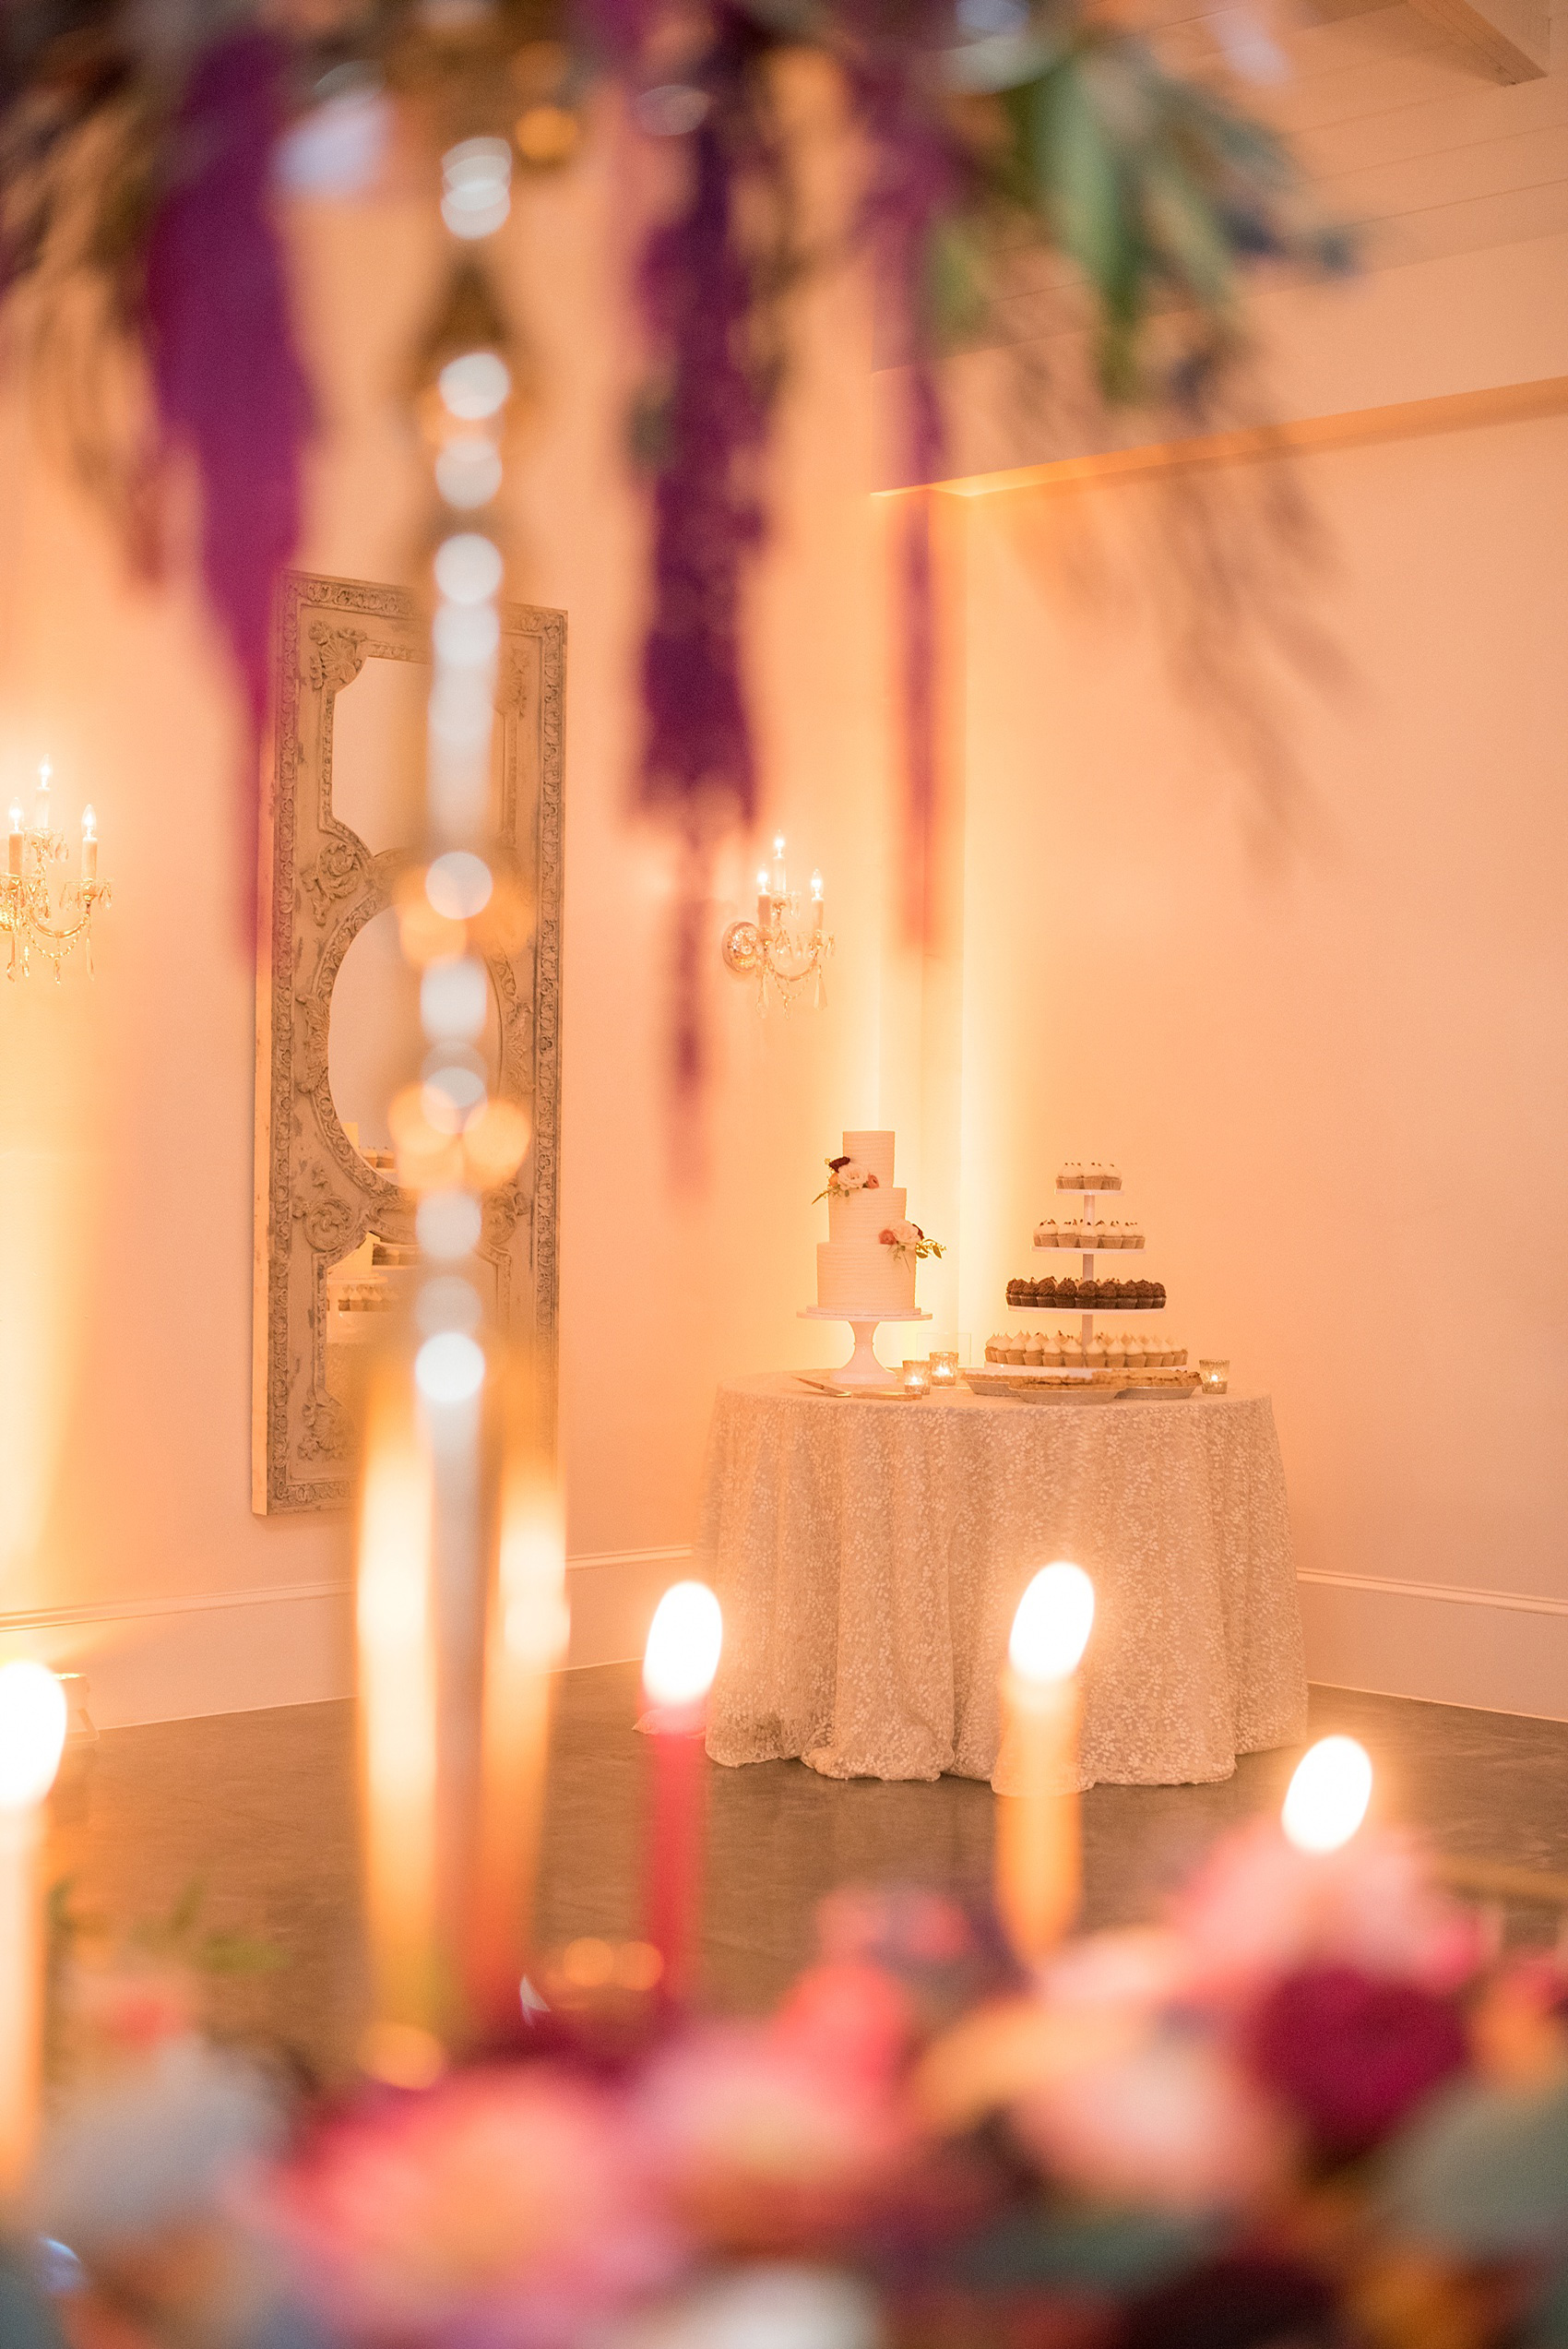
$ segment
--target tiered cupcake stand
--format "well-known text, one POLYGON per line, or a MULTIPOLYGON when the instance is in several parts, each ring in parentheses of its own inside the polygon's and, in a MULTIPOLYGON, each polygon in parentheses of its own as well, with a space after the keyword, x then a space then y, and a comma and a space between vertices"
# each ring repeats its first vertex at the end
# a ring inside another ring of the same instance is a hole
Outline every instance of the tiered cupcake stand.
POLYGON ((798 1318, 849 1324, 855 1343, 849 1362, 833 1374, 836 1386, 849 1389, 886 1389, 896 1382, 896 1375, 881 1364, 874 1352, 874 1335, 881 1323, 909 1323, 930 1321, 932 1315, 918 1309, 904 1313, 882 1313, 870 1318, 858 1318, 843 1310, 817 1307, 802 1309, 798 1318))
MULTIPOLYGON (((1121 1198, 1120 1191, 1100 1187, 1063 1190, 1059 1185, 1057 1197, 1082 1200, 1081 1223, 1091 1228, 1096 1221, 1094 1210, 1096 1203, 1111 1198, 1121 1198)), ((1160 1309, 1157 1306, 1134 1305, 1125 1306, 1101 1306, 1081 1315, 1081 1338, 1086 1353, 1093 1337, 1096 1312, 1140 1314, 1160 1309)), ((1096 1257, 1112 1256, 1119 1261, 1129 1254, 1141 1255, 1143 1251, 1129 1251, 1121 1247, 1111 1250, 1098 1250, 1092 1247, 1080 1251, 1082 1278, 1093 1281, 1096 1277, 1096 1257)), ((1090 1377, 1087 1365, 1081 1370, 1072 1367, 1052 1371, 1052 1377, 1090 1377)), ((1052 1254, 1065 1253, 1058 1247, 1052 1254)))

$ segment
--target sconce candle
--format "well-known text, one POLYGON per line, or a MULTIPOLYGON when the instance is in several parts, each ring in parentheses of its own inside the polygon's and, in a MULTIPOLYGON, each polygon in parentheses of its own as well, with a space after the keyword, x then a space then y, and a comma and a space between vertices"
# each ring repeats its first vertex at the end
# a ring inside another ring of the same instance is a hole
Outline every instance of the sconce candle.
POLYGON ((774 897, 781 899, 789 896, 785 864, 783 861, 786 842, 784 835, 776 835, 773 845, 773 854, 774 858, 771 880, 771 890, 774 897))
POLYGON ((765 937, 769 934, 772 919, 772 901, 768 882, 768 875, 766 868, 759 870, 757 876, 756 926, 760 936, 765 937))
POLYGON ((24 841, 22 810, 19 803, 13 803, 9 812, 8 859, 7 870, 10 876, 18 877, 22 875, 24 841))
POLYGON ((717 1597, 705 1584, 684 1580, 665 1592, 654 1615, 645 1651, 643 1687, 649 1710, 641 1724, 652 1737, 652 1827, 648 1843, 646 1939, 660 1953, 660 1993, 666 2003, 681 2003, 689 1990, 693 1968, 692 1950, 700 1909, 705 1816, 704 1754, 708 1695, 719 1663, 723 1624, 717 1597))
POLYGON ((39 781, 35 794, 34 817, 34 829, 47 834, 52 828, 52 804, 50 795, 52 769, 47 759, 40 765, 39 781))
POLYGON ((90 803, 84 809, 82 819, 81 870, 84 881, 97 878, 98 849, 95 814, 90 803))
POLYGON ((44 1938, 38 1858, 42 1829, 42 1807, 59 1766, 68 1720, 65 1694, 56 1676, 38 1662, 16 1661, 0 1669, 0 2195, 12 2196, 25 2179, 34 2146, 41 2091, 44 1938))
POLYGON ((820 937, 823 932, 825 922, 825 897, 823 877, 820 871, 814 871, 811 877, 811 891, 813 910, 814 935, 820 937))
POLYGON ((1002 1685, 1004 1739, 996 1774, 995 1893, 998 1911, 1014 1952, 1025 1965, 1038 1962, 1054 1948, 1073 1923, 1081 1897, 1080 1799, 1076 1783, 1080 1703, 1076 1672, 1093 1624, 1094 1587, 1077 1566, 1059 1561, 1037 1573, 1024 1593, 1015 1618, 1002 1685))

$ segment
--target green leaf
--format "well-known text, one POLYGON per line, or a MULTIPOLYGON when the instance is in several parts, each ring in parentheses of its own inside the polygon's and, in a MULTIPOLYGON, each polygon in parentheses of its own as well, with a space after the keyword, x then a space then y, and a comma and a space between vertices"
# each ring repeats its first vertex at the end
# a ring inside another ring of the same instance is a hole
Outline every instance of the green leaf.
POLYGON ((1378 2202, 1382 2222, 1393 2232, 1428 2241, 1463 2258, 1490 2260, 1554 2244, 1568 2227, 1568 2091, 1559 2086, 1543 2093, 1508 2092, 1467 2082, 1434 2100, 1390 2148, 1382 2165, 1378 2202))
POLYGON ((1143 209, 1151 233, 1150 244, 1163 251, 1185 285, 1205 307, 1216 311, 1229 308, 1234 292, 1231 249, 1218 217, 1200 187, 1173 161, 1151 159, 1143 174, 1143 209))
POLYGON ((239 1975, 272 1973, 285 1968, 290 1962, 288 1955, 270 1943, 238 1933, 213 1932, 205 1937, 193 1952, 193 1963, 202 1971, 218 1974, 239 1975))

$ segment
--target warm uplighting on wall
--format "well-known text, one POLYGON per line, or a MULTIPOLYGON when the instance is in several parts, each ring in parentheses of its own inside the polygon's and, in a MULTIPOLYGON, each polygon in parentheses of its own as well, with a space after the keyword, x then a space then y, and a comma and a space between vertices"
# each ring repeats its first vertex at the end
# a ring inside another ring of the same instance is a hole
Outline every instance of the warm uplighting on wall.
POLYGON ((771 865, 758 869, 755 916, 730 924, 721 939, 721 957, 733 975, 756 979, 759 1011, 766 1011, 770 983, 787 1009, 807 978, 813 981, 813 1008, 821 1009, 826 1002, 823 968, 835 945, 825 925, 825 885, 820 870, 811 874, 807 901, 790 888, 785 860, 786 838, 775 835, 771 865))
POLYGON ((67 841, 54 828, 51 789, 53 769, 46 759, 40 767, 30 823, 18 799, 9 808, 6 863, 0 879, 0 930, 10 934, 9 978, 29 975, 34 948, 52 963, 58 980, 63 961, 78 941, 85 945, 89 975, 91 972, 91 921, 98 907, 110 901, 110 884, 99 877, 96 815, 90 804, 82 810, 79 871, 75 878, 55 875, 53 867, 69 862, 67 841))

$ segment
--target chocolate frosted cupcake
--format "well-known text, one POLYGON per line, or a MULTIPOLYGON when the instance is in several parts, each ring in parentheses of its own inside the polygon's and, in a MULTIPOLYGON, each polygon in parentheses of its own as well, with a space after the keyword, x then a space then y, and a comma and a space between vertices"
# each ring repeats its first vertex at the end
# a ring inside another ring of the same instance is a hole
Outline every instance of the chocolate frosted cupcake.
POLYGON ((1082 1292, 1085 1285, 1073 1276, 1068 1276, 1058 1282, 1056 1293, 1057 1306, 1076 1308, 1080 1303, 1082 1292))
POLYGON ((1152 1286, 1156 1304, 1162 1307, 1166 1303, 1166 1292, 1165 1285, 1161 1282, 1154 1282, 1152 1286))
POLYGON ((1040 1302, 1048 1306, 1055 1303, 1057 1293, 1057 1282, 1055 1276, 1047 1276, 1041 1281, 1036 1283, 1037 1287, 1041 1293, 1040 1302))

